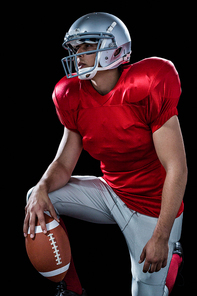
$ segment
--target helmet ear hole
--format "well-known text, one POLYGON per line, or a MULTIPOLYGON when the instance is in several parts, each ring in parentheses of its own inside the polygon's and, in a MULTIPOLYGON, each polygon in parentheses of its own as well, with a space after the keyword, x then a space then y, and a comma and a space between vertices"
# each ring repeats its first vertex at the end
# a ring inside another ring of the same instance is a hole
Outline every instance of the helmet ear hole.
POLYGON ((120 53, 122 49, 122 47, 121 47, 117 49, 116 50, 114 54, 114 57, 118 56, 120 53))

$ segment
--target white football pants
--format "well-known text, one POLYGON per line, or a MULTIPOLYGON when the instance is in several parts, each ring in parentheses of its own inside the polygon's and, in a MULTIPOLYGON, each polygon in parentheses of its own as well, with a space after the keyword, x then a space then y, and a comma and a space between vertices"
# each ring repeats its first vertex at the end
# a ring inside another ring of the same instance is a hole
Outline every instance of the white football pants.
MULTIPOLYGON (((115 193, 109 185, 101 178, 90 176, 72 176, 68 184, 60 189, 49 194, 49 196, 58 215, 64 215, 95 223, 106 224, 118 224, 126 240, 130 255, 131 261, 132 284, 131 286, 132 296, 151 296, 155 295, 160 296, 168 295, 168 292, 165 286, 165 282, 172 256, 175 242, 179 241, 181 234, 183 214, 175 220, 171 233, 169 241, 169 250, 167 266, 156 273, 143 273, 143 264, 138 264, 142 250, 152 235, 157 223, 157 218, 146 216, 131 210, 125 204, 115 193)), ((27 199, 30 196, 32 189, 30 189, 27 195, 27 199)))

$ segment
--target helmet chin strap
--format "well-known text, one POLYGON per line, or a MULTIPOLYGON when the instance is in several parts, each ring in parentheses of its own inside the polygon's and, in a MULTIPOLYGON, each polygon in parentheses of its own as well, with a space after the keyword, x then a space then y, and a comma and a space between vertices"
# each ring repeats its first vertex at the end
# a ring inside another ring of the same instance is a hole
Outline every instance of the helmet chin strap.
POLYGON ((130 57, 130 54, 128 54, 123 57, 122 57, 114 62, 113 65, 111 64, 105 67, 99 67, 97 61, 97 66, 92 70, 93 67, 88 67, 79 70, 80 75, 77 77, 82 80, 88 80, 92 79, 96 75, 98 71, 103 71, 116 68, 120 65, 122 61, 128 62, 130 57), (86 71, 90 71, 90 73, 83 74, 83 72, 88 72, 86 71))
POLYGON ((88 80, 92 79, 96 74, 98 70, 96 65, 95 69, 92 70, 93 67, 87 67, 83 69, 80 69, 79 72, 80 75, 77 77, 81 80, 88 80), (90 71, 90 73, 83 74, 83 72, 88 72, 86 71, 90 71))

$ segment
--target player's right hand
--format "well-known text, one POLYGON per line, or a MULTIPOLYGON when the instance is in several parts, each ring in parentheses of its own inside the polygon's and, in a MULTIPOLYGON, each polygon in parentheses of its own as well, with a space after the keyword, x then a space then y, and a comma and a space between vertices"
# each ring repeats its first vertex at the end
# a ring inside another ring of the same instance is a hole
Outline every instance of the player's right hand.
POLYGON ((36 218, 38 218, 38 220, 42 229, 42 230, 46 235, 47 231, 44 215, 44 211, 49 211, 51 215, 55 220, 59 222, 59 220, 56 213, 54 208, 45 190, 42 190, 36 187, 35 187, 32 192, 25 209, 26 217, 25 215, 24 223, 23 227, 24 237, 26 237, 28 232, 28 228, 30 228, 30 237, 33 239, 35 235, 35 230, 36 218))

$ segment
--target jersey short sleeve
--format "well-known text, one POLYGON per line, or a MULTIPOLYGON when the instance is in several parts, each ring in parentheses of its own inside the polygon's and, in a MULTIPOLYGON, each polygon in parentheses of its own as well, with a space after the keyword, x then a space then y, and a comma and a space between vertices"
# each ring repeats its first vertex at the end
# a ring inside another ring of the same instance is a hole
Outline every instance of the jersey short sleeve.
POLYGON ((60 121, 64 126, 70 130, 77 132, 78 132, 77 128, 76 119, 77 113, 73 104, 73 101, 74 103, 76 97, 74 93, 72 93, 71 87, 69 88, 64 78, 56 85, 52 95, 52 98, 55 105, 56 111, 57 114, 60 121))
POLYGON ((152 133, 158 129, 167 121, 173 116, 178 114, 177 106, 181 93, 181 89, 180 80, 177 72, 173 64, 170 61, 164 60, 161 67, 154 78, 150 87, 150 91, 148 109, 148 113, 149 123, 152 133))

